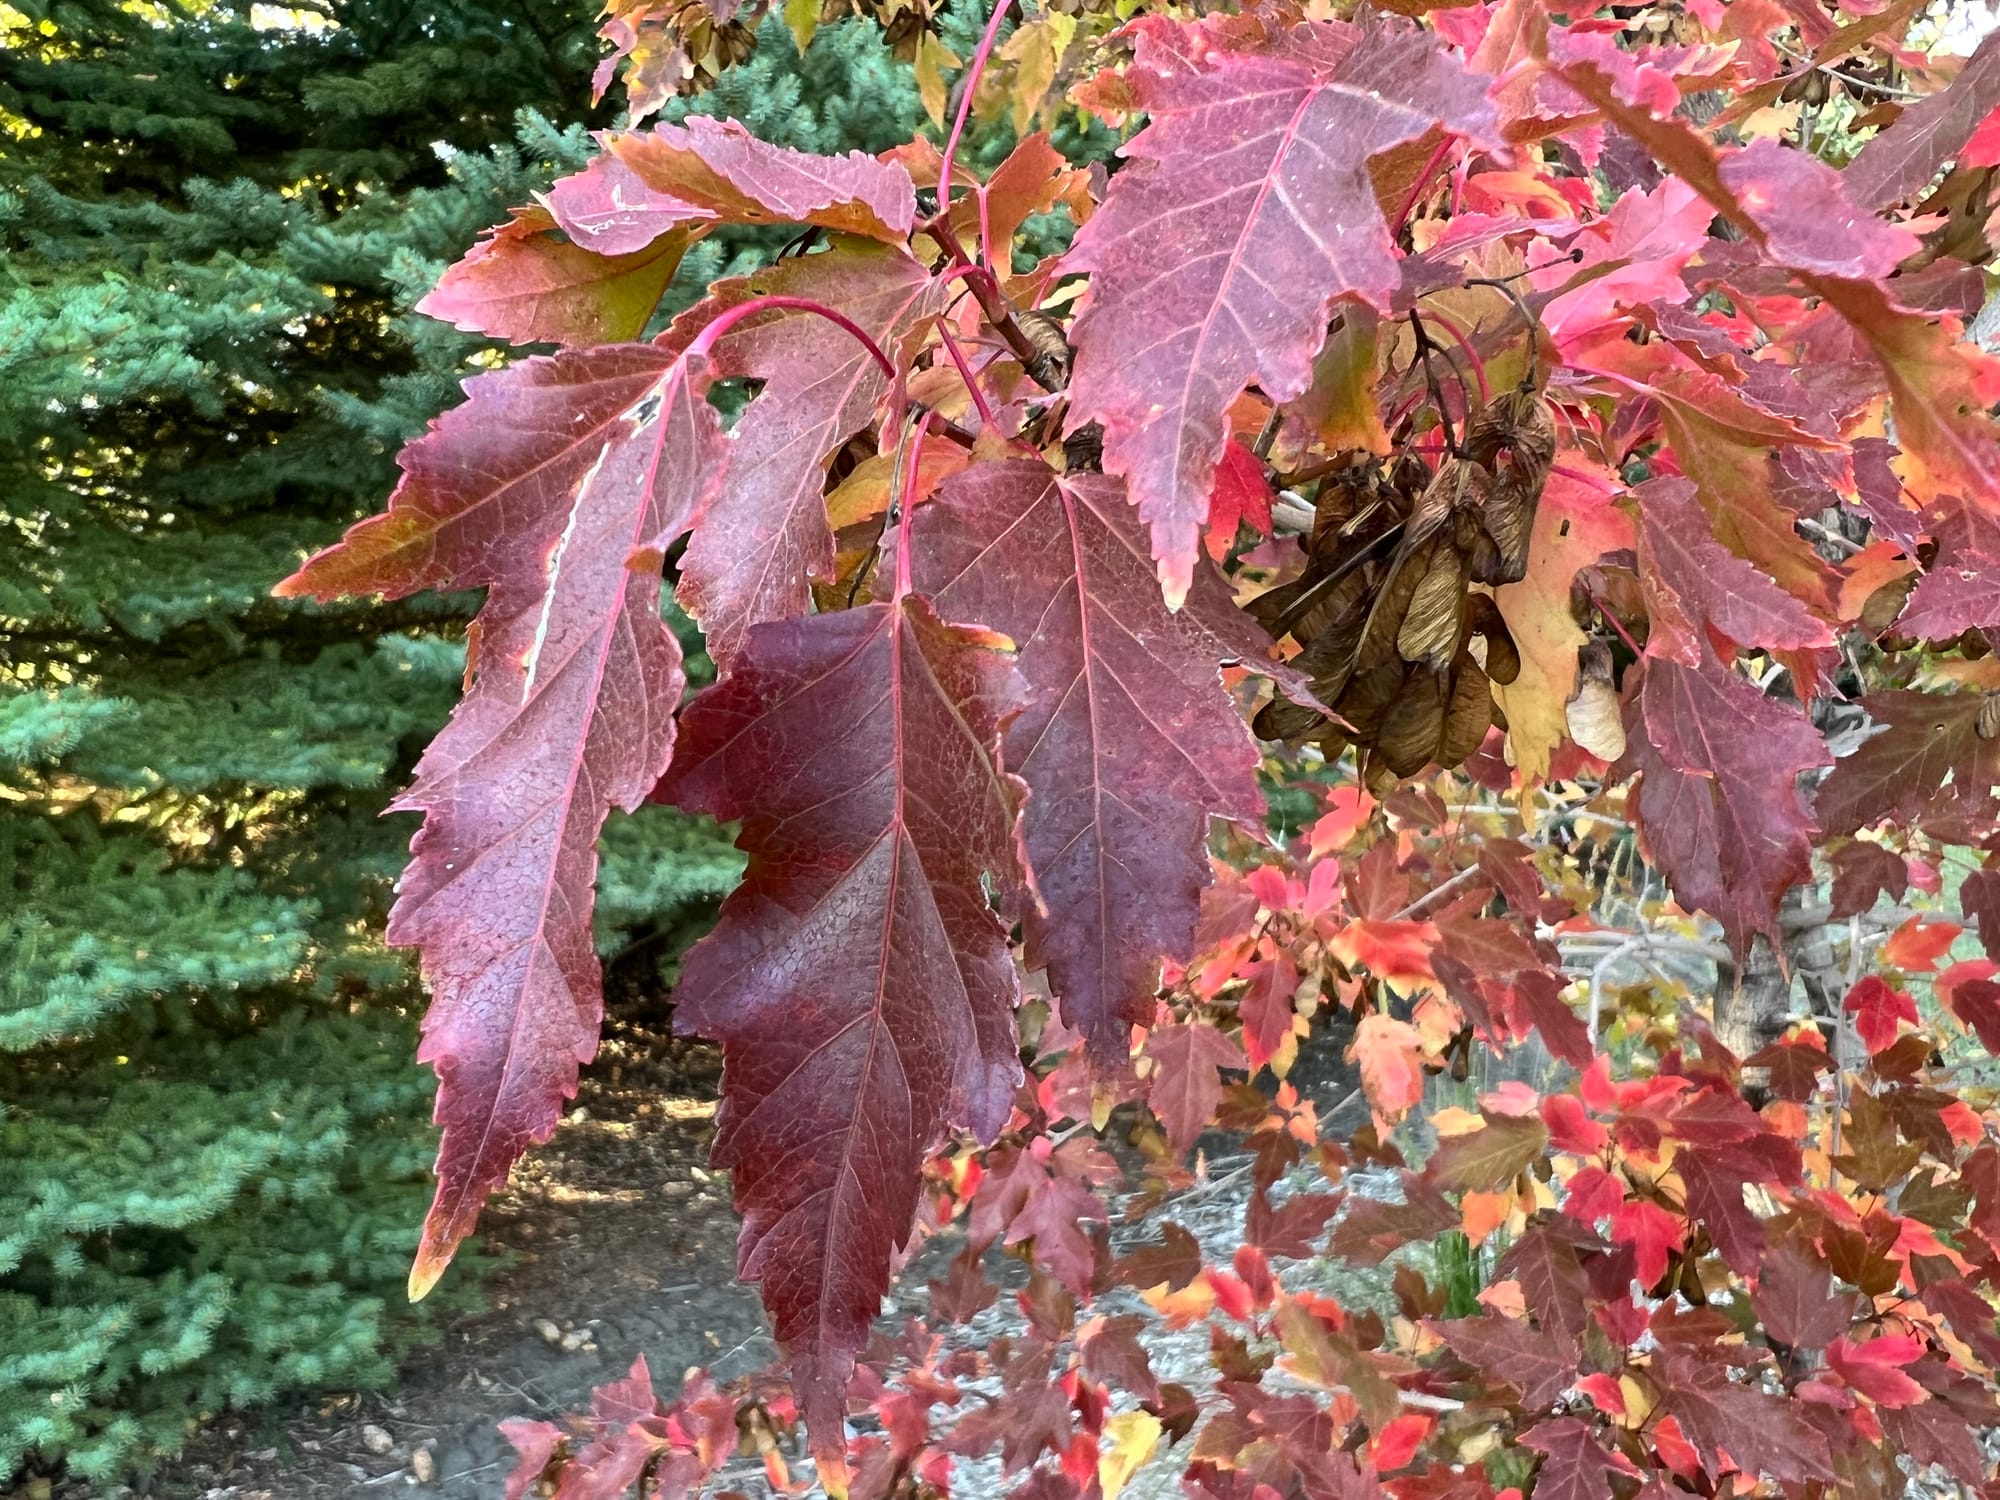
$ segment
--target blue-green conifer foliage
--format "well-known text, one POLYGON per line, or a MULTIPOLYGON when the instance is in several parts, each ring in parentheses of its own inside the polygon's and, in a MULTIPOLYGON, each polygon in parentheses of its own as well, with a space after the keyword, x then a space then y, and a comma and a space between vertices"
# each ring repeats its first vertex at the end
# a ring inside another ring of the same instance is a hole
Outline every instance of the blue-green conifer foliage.
MULTIPOLYGON (((468 599, 319 607, 271 600, 268 587, 390 492, 396 450, 502 352, 407 311, 475 235, 586 154, 586 128, 614 123, 616 99, 592 105, 595 9, 587 0, 346 0, 294 9, 239 0, 0 0, 0 1484, 26 1464, 117 1477, 174 1448, 204 1415, 297 1388, 384 1382, 413 1324, 400 1290, 429 1188, 431 1080, 413 1061, 422 997, 406 958, 380 946, 381 921, 414 824, 381 811, 454 701, 468 599)), ((738 115, 765 138, 820 151, 884 148, 921 117, 913 85, 867 26, 827 28, 802 60, 774 23, 751 61, 696 107, 738 115)), ((652 809, 607 831, 600 946, 661 955, 739 868, 725 833, 652 809)), ((669 300, 773 248, 741 237, 698 248, 669 300)))

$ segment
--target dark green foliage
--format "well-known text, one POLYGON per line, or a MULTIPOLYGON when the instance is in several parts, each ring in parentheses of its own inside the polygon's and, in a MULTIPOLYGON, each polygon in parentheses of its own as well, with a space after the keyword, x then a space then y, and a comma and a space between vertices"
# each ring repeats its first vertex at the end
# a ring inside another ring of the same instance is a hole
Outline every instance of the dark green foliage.
MULTIPOLYGON (((378 816, 453 701, 462 667, 463 599, 321 609, 270 600, 269 585, 389 493, 396 452, 495 351, 406 310, 478 233, 586 153, 586 128, 612 120, 588 100, 596 7, 587 0, 449 0, 416 9, 372 0, 289 13, 239 0, 145 16, 106 0, 38 0, 0 13, 0 1483, 26 1461, 109 1478, 174 1447, 201 1414, 303 1385, 381 1382, 412 1320, 401 1290, 428 1186, 430 1076, 413 1062, 421 996, 404 957, 381 949, 379 930, 413 820, 378 816)), ((700 107, 741 114, 762 135, 811 149, 877 148, 908 133, 917 96, 865 27, 830 27, 802 63, 775 24, 758 58, 700 107)), ((600 948, 670 962, 740 865, 724 833, 658 808, 614 821, 606 840, 600 948)), ((672 300, 773 247, 720 239, 689 259, 672 300)))

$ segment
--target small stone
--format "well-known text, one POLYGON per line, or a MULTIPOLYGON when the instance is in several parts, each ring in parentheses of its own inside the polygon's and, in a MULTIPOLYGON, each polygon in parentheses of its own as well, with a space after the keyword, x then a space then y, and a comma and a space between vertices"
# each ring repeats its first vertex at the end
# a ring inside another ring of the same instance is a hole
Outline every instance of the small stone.
POLYGON ((46 1477, 36 1477, 28 1481, 25 1490, 25 1500, 50 1500, 53 1490, 52 1481, 46 1477))
POLYGON ((385 1429, 373 1424, 366 1424, 361 1429, 360 1435, 363 1446, 373 1455, 382 1456, 391 1452, 395 1445, 394 1439, 385 1429))
POLYGON ((563 1330, 552 1320, 545 1317, 535 1319, 533 1325, 536 1331, 544 1341, 552 1345, 560 1345, 563 1337, 563 1330))
POLYGON ((595 1348, 594 1337, 586 1330, 572 1330, 561 1335, 560 1347, 564 1352, 572 1353, 595 1348))
POLYGON ((436 1465, 431 1451, 427 1446, 418 1448, 412 1453, 410 1463, 411 1474, 417 1484, 429 1485, 435 1477, 436 1465))

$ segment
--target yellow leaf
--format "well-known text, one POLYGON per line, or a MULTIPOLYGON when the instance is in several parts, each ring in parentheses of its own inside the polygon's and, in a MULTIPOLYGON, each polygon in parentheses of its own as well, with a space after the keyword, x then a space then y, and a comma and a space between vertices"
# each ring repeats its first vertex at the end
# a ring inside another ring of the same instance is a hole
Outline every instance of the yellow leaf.
POLYGON ((1581 481, 1561 472, 1553 473, 1538 508, 1530 545, 1528 572, 1522 581, 1496 589, 1493 594, 1522 658, 1521 672, 1511 685, 1493 684, 1493 694, 1506 716, 1512 762, 1525 780, 1537 780, 1547 772, 1552 752, 1567 732, 1566 707, 1576 685, 1578 650, 1586 639, 1569 611, 1571 586, 1578 571, 1597 562, 1605 552, 1634 545, 1632 522, 1610 499, 1622 488, 1611 474, 1573 452, 1561 455, 1561 468, 1579 472, 1589 468, 1595 482, 1581 481))
POLYGON ((1164 1281, 1139 1293, 1141 1297, 1166 1323, 1170 1330, 1184 1328, 1210 1317, 1216 1304, 1213 1285, 1204 1277, 1198 1277, 1178 1292, 1168 1290, 1168 1283, 1164 1281))
POLYGON ((1485 1120, 1478 1112, 1457 1106, 1448 1106, 1438 1110, 1430 1116, 1430 1124, 1441 1138, 1463 1135, 1484 1127, 1485 1120))
POLYGON ((799 54, 805 53, 815 35, 821 12, 821 0, 784 0, 783 17, 793 36, 799 54))
POLYGON ((1098 1479, 1104 1500, 1114 1500, 1133 1475, 1151 1456, 1163 1431, 1161 1420, 1150 1412, 1138 1410, 1112 1416, 1105 1423, 1098 1465, 1098 1479))
MULTIPOLYGON (((914 74, 925 110, 934 125, 940 128, 944 127, 949 95, 943 75, 944 68, 956 69, 961 66, 961 59, 952 52, 932 33, 925 31, 920 35, 914 67, 914 74)), ((788 0, 788 15, 789 5, 799 0, 788 0)))
MULTIPOLYGON (((828 524, 837 531, 887 511, 901 458, 898 454, 877 454, 860 463, 827 497, 828 524)), ((924 501, 944 479, 965 469, 972 460, 965 450, 940 442, 926 445, 921 454, 911 496, 907 497, 911 505, 924 501)))
POLYGON ((1374 310, 1359 302, 1343 304, 1341 324, 1330 334, 1314 365, 1312 386, 1296 408, 1330 449, 1361 448, 1386 455, 1393 447, 1383 425, 1374 392, 1382 343, 1382 322, 1374 310))
POLYGON ((1010 101, 1013 125, 1017 136, 1027 134, 1055 80, 1059 54, 1056 35, 1046 21, 1038 20, 1021 25, 1002 47, 999 55, 1014 64, 1010 101))

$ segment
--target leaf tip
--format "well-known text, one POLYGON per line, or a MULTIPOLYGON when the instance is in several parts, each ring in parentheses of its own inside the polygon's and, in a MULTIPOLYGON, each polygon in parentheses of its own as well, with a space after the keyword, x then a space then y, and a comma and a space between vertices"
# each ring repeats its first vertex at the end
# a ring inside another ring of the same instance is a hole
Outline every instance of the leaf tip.
POLYGON ((449 1266, 456 1246, 438 1246, 427 1234, 410 1271, 407 1286, 408 1300, 413 1304, 422 1301, 434 1288, 449 1266))
POLYGON ((441 1260, 427 1253, 417 1257, 415 1266, 410 1266, 410 1301, 420 1302, 430 1295, 430 1289, 437 1284, 451 1260, 441 1260))

